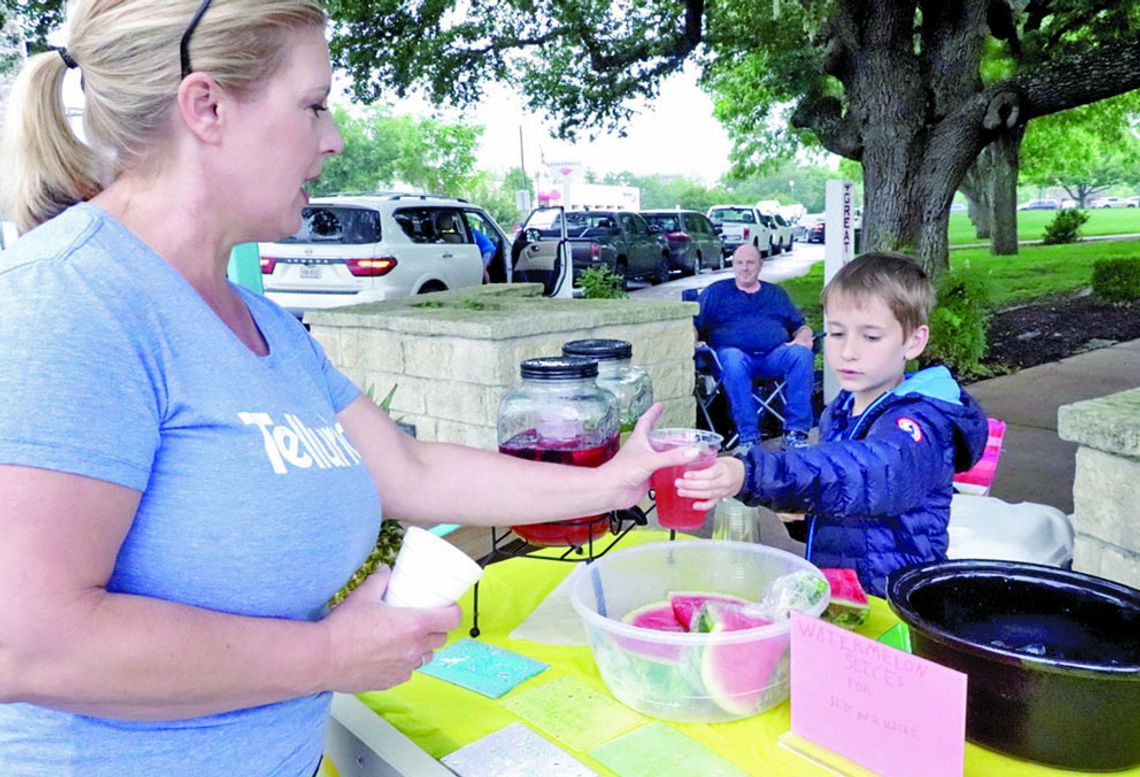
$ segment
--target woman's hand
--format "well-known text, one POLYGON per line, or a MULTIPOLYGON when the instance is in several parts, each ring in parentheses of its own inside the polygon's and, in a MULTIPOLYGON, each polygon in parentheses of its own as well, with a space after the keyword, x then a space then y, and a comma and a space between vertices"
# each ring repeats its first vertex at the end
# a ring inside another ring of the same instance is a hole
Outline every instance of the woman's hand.
POLYGON ((677 493, 681 497, 699 500, 692 505, 695 510, 712 510, 719 499, 736 496, 742 490, 744 477, 744 464, 738 459, 731 456, 719 456, 713 465, 704 469, 690 470, 677 480, 677 493))
POLYGON ((329 654, 325 687, 330 690, 351 693, 388 688, 409 680, 412 672, 431 660, 433 652, 445 643, 449 632, 460 625, 461 610, 457 605, 427 609, 391 607, 381 602, 390 574, 390 568, 382 566, 354 591, 323 621, 327 634, 329 654))
POLYGON ((616 507, 623 508, 636 504, 647 494, 649 487, 649 478, 656 470, 685 463, 695 458, 700 452, 694 448, 681 448, 660 452, 654 451, 649 443, 648 435, 663 412, 663 405, 655 402, 640 418, 626 443, 614 458, 600 467, 599 471, 612 480, 617 496, 616 507))

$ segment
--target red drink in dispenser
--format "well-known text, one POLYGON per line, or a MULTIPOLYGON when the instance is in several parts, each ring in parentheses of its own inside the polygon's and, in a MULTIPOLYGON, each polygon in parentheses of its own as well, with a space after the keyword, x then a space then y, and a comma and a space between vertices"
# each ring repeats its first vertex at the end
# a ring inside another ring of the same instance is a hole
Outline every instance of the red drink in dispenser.
MULTIPOLYGON (((596 360, 574 357, 551 357, 526 360, 521 365, 522 384, 502 399, 498 421, 499 452, 523 459, 576 466, 597 467, 612 458, 619 448, 619 404, 613 394, 596 386, 598 367, 596 360)), ((609 515, 601 514, 550 522, 512 526, 514 533, 530 544, 544 546, 582 546, 610 530, 609 515)))
MULTIPOLYGON (((520 433, 498 447, 500 452, 523 459, 576 466, 596 467, 612 458, 619 449, 619 436, 615 434, 601 445, 590 447, 581 447, 585 441, 575 440, 550 442, 543 440, 534 429, 520 433)), ((604 534, 609 528, 607 515, 600 514, 564 521, 516 526, 511 529, 525 541, 533 545, 580 546, 604 534)))

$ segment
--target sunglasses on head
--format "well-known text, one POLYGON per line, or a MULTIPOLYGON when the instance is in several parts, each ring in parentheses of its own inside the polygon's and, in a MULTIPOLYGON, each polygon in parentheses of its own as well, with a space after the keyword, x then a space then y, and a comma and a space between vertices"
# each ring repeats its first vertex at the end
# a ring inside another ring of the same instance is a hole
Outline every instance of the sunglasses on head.
POLYGON ((189 42, 194 31, 211 2, 211 0, 203 0, 190 22, 181 39, 180 47, 181 75, 183 79, 192 72, 189 54, 189 42))

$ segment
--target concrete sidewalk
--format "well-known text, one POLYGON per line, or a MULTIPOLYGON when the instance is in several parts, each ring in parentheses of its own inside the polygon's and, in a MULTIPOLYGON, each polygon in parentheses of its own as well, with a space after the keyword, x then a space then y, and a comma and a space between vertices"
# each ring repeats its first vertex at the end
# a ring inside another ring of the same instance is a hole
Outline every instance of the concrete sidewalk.
POLYGON ((1140 387, 1140 339, 1072 356, 1064 360, 1021 370, 1013 374, 974 383, 966 387, 991 416, 1007 422, 1007 429, 991 495, 1008 502, 1031 502, 1052 505, 1070 515, 1073 511, 1073 490, 1076 444, 1061 440, 1057 434, 1057 410, 1062 405, 1140 387))

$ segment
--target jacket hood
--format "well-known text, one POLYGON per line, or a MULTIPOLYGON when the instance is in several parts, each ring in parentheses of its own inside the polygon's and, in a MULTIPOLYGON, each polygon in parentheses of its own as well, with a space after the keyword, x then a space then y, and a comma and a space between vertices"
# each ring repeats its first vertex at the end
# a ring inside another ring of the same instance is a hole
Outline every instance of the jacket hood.
POLYGON ((945 366, 934 366, 913 373, 891 392, 899 397, 918 396, 939 402, 954 431, 955 457, 955 469, 959 472, 969 469, 982 456, 988 437, 988 419, 978 403, 960 386, 945 366))

